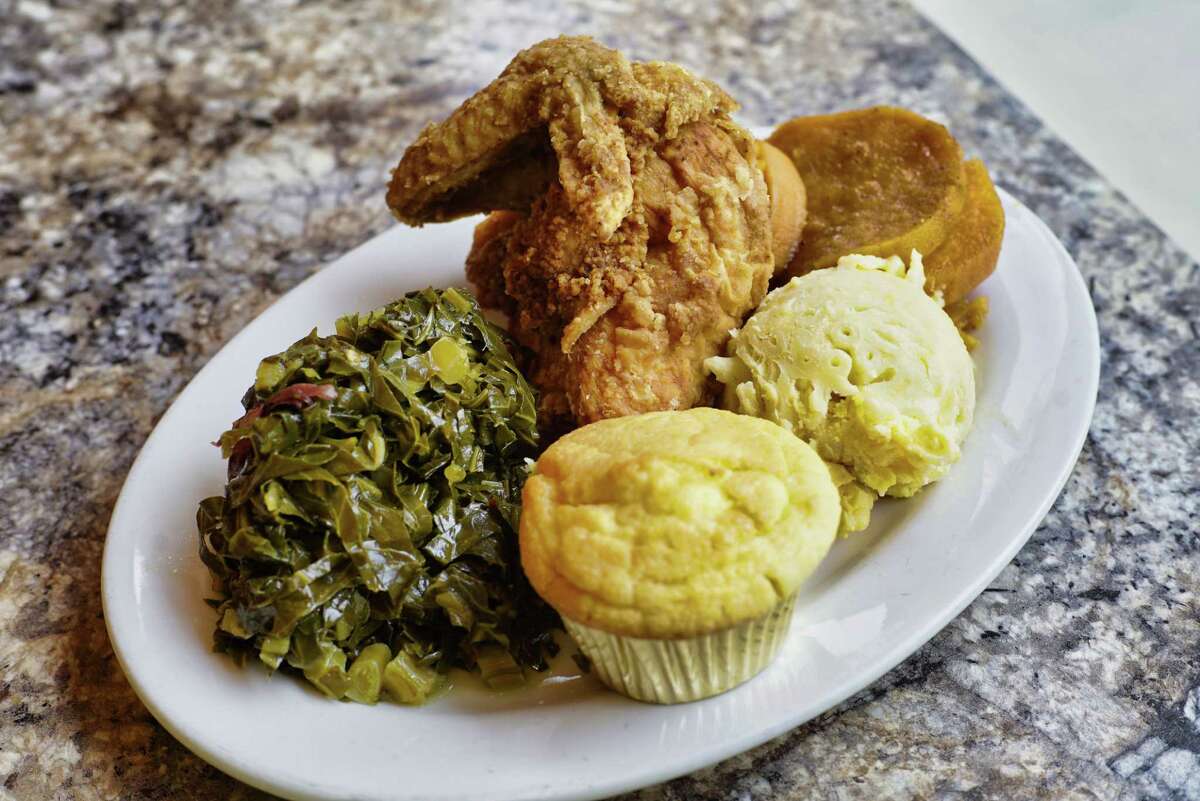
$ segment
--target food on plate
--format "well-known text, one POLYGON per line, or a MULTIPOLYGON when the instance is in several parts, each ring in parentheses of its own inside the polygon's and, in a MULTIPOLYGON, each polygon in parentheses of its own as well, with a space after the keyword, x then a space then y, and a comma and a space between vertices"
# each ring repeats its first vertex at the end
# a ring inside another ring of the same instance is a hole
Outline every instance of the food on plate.
POLYGON ((946 307, 946 312, 959 330, 968 351, 974 351, 979 342, 972 332, 976 331, 983 323, 988 313, 989 303, 986 296, 976 296, 962 299, 946 307))
POLYGON ((776 270, 784 269, 791 260, 800 242, 806 219, 806 191, 792 160, 768 142, 761 141, 757 143, 758 163, 763 173, 770 200, 772 231, 772 249, 776 270))
POLYGON ((878 497, 876 493, 858 481, 852 473, 840 464, 833 462, 826 462, 839 495, 841 504, 841 515, 838 532, 840 536, 864 530, 869 526, 872 511, 878 497))
POLYGON ((924 262, 930 289, 941 292, 948 306, 959 302, 992 273, 998 260, 1005 224, 1005 215, 998 195, 985 167, 981 161, 975 159, 964 162, 966 195, 964 207, 952 224, 943 243, 925 257, 924 262))
POLYGON ((503 272, 491 268, 505 258, 508 242, 508 234, 522 218, 519 213, 508 211, 495 211, 486 216, 474 229, 471 247, 466 260, 466 270, 481 305, 485 308, 511 312, 511 303, 506 293, 503 272))
POLYGON ((565 435, 542 454, 524 488, 520 535, 522 562, 534 589, 554 607, 602 680, 620 692, 640 700, 669 703, 693 700, 718 693, 749 679, 770 663, 788 629, 796 590, 826 554, 835 536, 840 513, 838 494, 827 469, 813 449, 781 427, 755 418, 706 407, 687 411, 651 413, 596 422, 565 435))
POLYGON ((973 418, 975 373, 967 351, 988 304, 967 294, 994 269, 1004 228, 1004 210, 981 162, 963 162, 960 146, 944 127, 904 109, 878 108, 790 120, 760 143, 730 118, 737 105, 720 87, 668 62, 636 63, 586 37, 558 37, 521 51, 494 81, 418 136, 392 172, 386 203, 398 219, 414 226, 482 213, 465 266, 479 302, 453 289, 417 291, 378 311, 339 319, 335 336, 310 335, 261 363, 242 416, 219 439, 229 467, 225 495, 203 500, 198 515, 202 555, 218 590, 217 648, 302 675, 331 698, 421 703, 439 690, 450 667, 477 670, 491 687, 515 685, 556 651, 552 630, 564 624, 605 683, 641 701, 679 702, 717 694, 752 677, 770 662, 786 633, 797 591, 840 533, 865 529, 878 496, 908 497, 942 476, 957 459, 973 418), (483 318, 481 308, 502 314, 519 351, 483 318), (539 426, 557 439, 538 459, 539 426), (719 385, 725 410, 703 408, 719 385), (782 270, 791 281, 767 295, 772 277, 782 270))
POLYGON ((928 254, 945 240, 953 221, 963 208, 965 196, 961 148, 945 127, 910 111, 887 106, 840 113, 796 118, 780 125, 768 140, 792 160, 807 190, 807 220, 803 239, 789 267, 790 275, 801 275, 815 269, 833 266, 841 257, 853 253, 883 256, 906 255, 913 249, 928 254))
POLYGON ((530 590, 519 565, 516 530, 520 489, 537 442, 534 394, 513 364, 503 334, 483 319, 472 298, 453 289, 416 291, 379 310, 340 318, 334 337, 311 334, 259 364, 254 384, 242 400, 246 412, 218 440, 229 467, 225 495, 204 499, 199 508, 200 552, 219 592, 216 646, 239 657, 254 655, 269 668, 297 671, 328 696, 372 703, 385 691, 394 700, 417 704, 438 690, 449 667, 480 669, 489 684, 508 684, 525 669, 540 669, 554 649, 555 614, 530 590))
POLYGON ((980 160, 961 161, 961 149, 946 128, 907 110, 879 107, 828 115, 796 118, 778 127, 769 140, 793 161, 808 190, 807 222, 802 241, 787 270, 794 276, 834 264, 841 257, 851 253, 902 257, 914 249, 924 254, 930 292, 940 292, 948 306, 961 300, 992 273, 997 262, 1004 229, 1004 214, 997 192, 980 160))
MULTIPOLYGON (((806 274, 771 292, 742 328, 731 336, 725 357, 712 357, 706 364, 724 386, 724 407, 776 422, 814 446, 823 459, 843 466, 859 484, 876 494, 908 497, 944 474, 957 459, 973 418, 975 398, 974 367, 959 332, 945 311, 924 291, 925 279, 920 254, 913 251, 907 270, 901 259, 854 255, 840 259, 836 267, 806 274)), ((843 531, 856 530, 865 520, 861 495, 845 482, 840 482, 844 499, 850 493, 856 507, 842 522, 843 531)))
POLYGON ((552 429, 651 410, 684 409, 708 399, 703 360, 718 352, 730 332, 762 298, 774 271, 770 202, 752 136, 729 118, 737 104, 717 86, 665 62, 634 63, 586 37, 562 37, 539 43, 517 55, 500 76, 442 121, 426 128, 393 171, 387 203, 400 220, 415 225, 482 211, 505 211, 486 220, 468 259, 468 275, 486 305, 508 314, 510 333, 531 353, 527 375, 540 392, 539 418, 552 429))

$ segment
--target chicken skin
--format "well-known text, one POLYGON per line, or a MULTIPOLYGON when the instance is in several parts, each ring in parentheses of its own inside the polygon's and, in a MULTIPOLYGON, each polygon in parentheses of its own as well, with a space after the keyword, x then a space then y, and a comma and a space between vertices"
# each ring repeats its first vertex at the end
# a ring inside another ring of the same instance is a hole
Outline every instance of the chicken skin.
POLYGON ((527 376, 540 391, 540 420, 551 429, 652 410, 685 409, 709 400, 703 361, 720 350, 729 333, 762 298, 774 271, 770 203, 752 137, 728 117, 737 105, 719 88, 670 63, 631 63, 616 52, 584 37, 564 37, 541 42, 518 55, 496 80, 467 101, 446 120, 425 129, 394 170, 387 203, 400 220, 417 225, 485 211, 493 212, 477 228, 466 271, 484 305, 507 313, 514 338, 532 353, 527 376))

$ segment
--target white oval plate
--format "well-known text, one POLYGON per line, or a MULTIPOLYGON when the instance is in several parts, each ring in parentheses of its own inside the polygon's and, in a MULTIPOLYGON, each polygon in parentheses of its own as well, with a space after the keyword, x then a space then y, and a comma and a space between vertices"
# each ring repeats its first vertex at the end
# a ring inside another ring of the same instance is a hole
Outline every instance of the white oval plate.
POLYGON ((593 799, 665 780, 745 750, 816 716, 869 684, 921 646, 966 606, 1011 559, 1048 511, 1071 471, 1088 429, 1098 386, 1099 346, 1095 314, 1077 268, 1046 226, 1018 201, 1002 193, 1008 224, 998 270, 982 289, 992 303, 976 358, 979 388, 976 421, 961 461, 944 480, 910 501, 882 503, 868 532, 840 542, 802 590, 790 638, 776 662, 758 678, 719 697, 681 706, 646 706, 607 691, 562 656, 548 681, 508 695, 488 694, 465 679, 443 699, 417 709, 386 703, 373 707, 331 702, 295 679, 240 667, 209 649, 215 616, 202 600, 212 592, 197 552, 196 503, 223 490, 223 461, 211 443, 241 412, 238 402, 261 357, 281 350, 315 326, 327 333, 340 313, 374 308, 414 288, 460 284, 474 220, 420 229, 394 228, 359 247, 299 285, 249 324, 202 369, 163 416, 131 470, 111 520, 103 563, 103 607, 114 648, 135 690, 162 725, 201 757, 245 782, 293 799, 593 799))

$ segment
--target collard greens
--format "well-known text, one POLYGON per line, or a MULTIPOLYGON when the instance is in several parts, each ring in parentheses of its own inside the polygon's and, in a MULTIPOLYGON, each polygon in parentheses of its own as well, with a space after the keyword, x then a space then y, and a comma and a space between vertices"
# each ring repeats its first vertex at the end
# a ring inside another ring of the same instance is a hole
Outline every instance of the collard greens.
POLYGON ((335 336, 321 337, 314 331, 282 353, 263 360, 242 403, 247 412, 218 441, 229 467, 225 496, 204 499, 197 514, 201 555, 221 596, 216 647, 240 657, 253 653, 270 668, 295 669, 332 697, 373 703, 384 690, 396 700, 419 703, 435 691, 449 666, 481 670, 490 685, 519 681, 524 668, 541 669, 554 648, 555 614, 530 589, 519 566, 516 534, 521 485, 537 444, 534 394, 514 365, 503 334, 484 320, 469 295, 449 289, 415 292, 380 310, 339 319, 335 336))

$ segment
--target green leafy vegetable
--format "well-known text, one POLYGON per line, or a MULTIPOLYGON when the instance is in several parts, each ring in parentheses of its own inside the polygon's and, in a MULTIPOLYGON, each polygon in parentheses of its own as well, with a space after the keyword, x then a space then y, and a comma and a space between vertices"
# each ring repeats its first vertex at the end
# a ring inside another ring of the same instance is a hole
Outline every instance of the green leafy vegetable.
POLYGON ((537 444, 534 394, 514 365, 503 334, 484 320, 469 295, 449 289, 415 292, 380 310, 339 319, 335 336, 319 337, 314 331, 282 353, 263 360, 242 403, 247 412, 217 441, 229 463, 225 495, 202 500, 197 516, 201 555, 220 593, 215 646, 240 658, 253 654, 269 668, 297 671, 328 696, 373 704, 384 690, 395 700, 417 704, 436 692, 450 666, 483 671, 489 683, 508 687, 527 669, 542 669, 555 648, 552 632, 559 620, 528 586, 520 567, 516 541, 520 488, 537 444))

